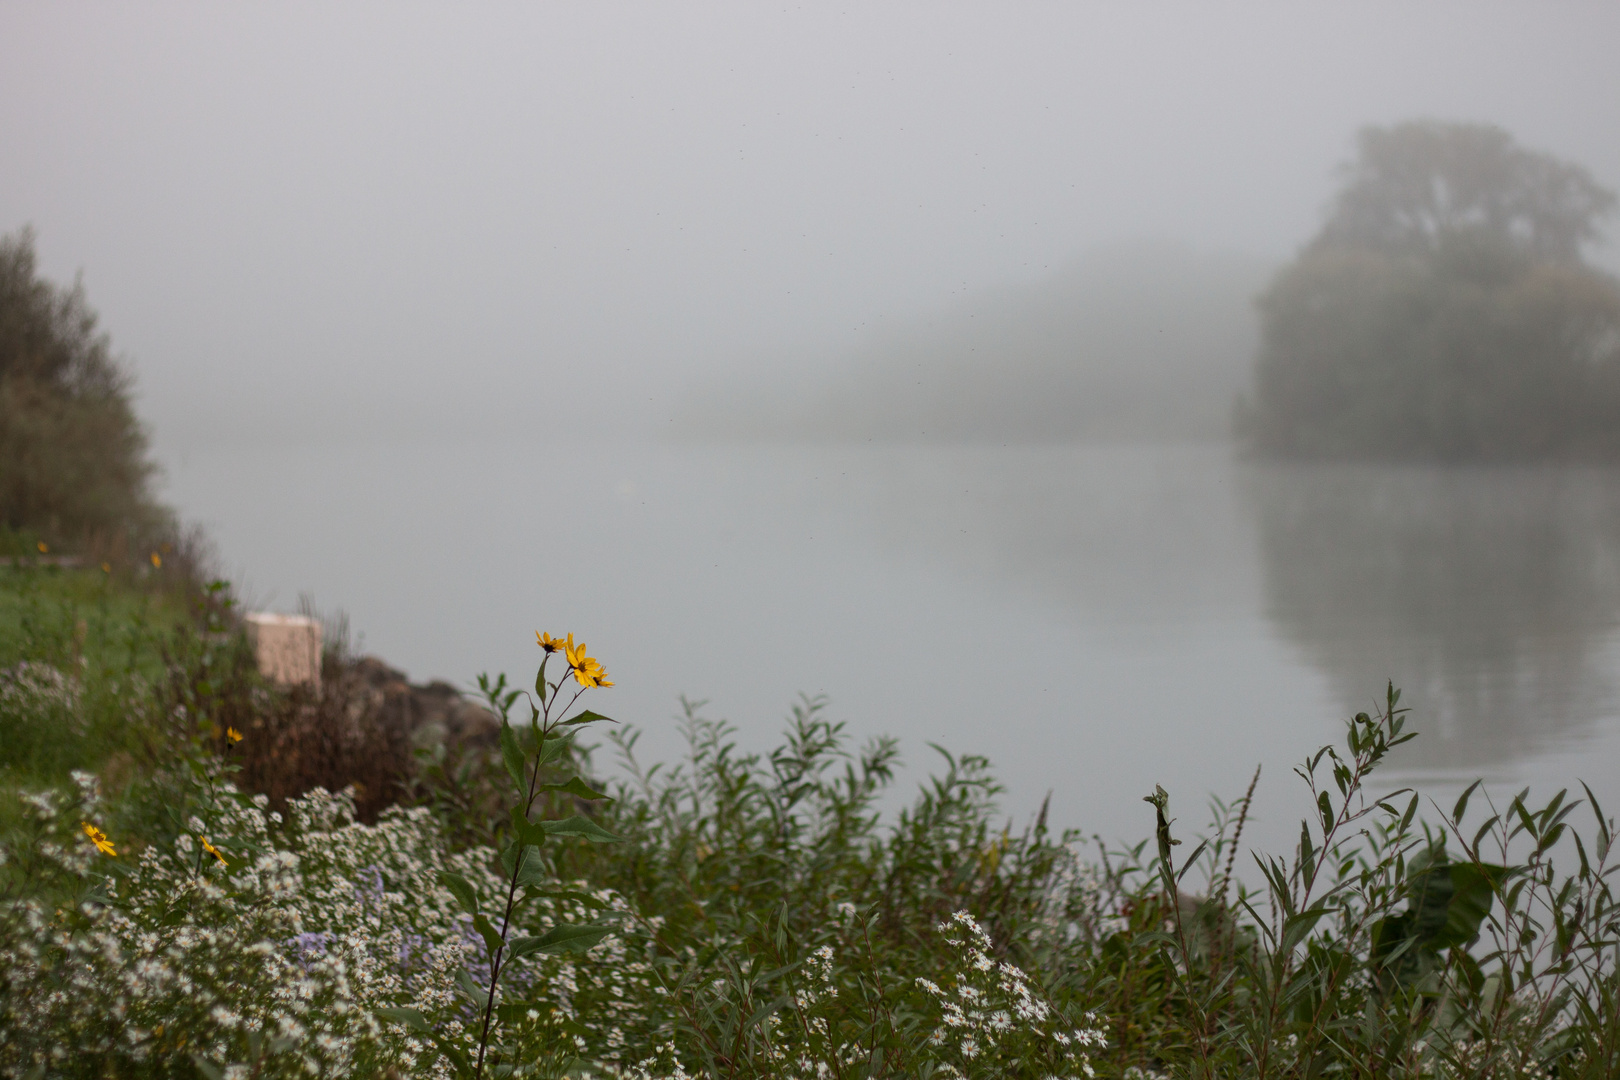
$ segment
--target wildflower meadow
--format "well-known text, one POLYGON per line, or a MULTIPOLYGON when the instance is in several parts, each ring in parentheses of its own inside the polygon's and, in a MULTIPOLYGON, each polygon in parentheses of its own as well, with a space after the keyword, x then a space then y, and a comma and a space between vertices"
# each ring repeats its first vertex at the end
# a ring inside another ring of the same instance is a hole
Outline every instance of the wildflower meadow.
POLYGON ((1286 853, 1251 852, 1242 841, 1254 788, 1213 804, 1203 829, 1182 823, 1197 792, 1143 792, 1141 844, 1112 845, 1047 820, 1006 821, 990 761, 947 754, 903 810, 883 813, 902 749, 888 738, 856 744, 819 698, 800 699, 770 752, 742 752, 731 726, 683 703, 684 760, 642 761, 636 723, 613 714, 609 672, 572 634, 538 633, 534 683, 479 677, 490 737, 418 742, 380 777, 373 720, 335 648, 318 692, 269 686, 255 674, 227 587, 163 588, 162 566, 63 569, 19 561, 6 574, 0 620, 0 831, 0 1074, 17 1077, 248 1077, 959 1078, 1612 1078, 1620 1075, 1620 911, 1613 896, 1616 826, 1589 791, 1494 796, 1478 784, 1448 807, 1370 779, 1414 735, 1394 687, 1378 712, 1348 719, 1341 743, 1311 750, 1298 768, 1300 841, 1286 853))

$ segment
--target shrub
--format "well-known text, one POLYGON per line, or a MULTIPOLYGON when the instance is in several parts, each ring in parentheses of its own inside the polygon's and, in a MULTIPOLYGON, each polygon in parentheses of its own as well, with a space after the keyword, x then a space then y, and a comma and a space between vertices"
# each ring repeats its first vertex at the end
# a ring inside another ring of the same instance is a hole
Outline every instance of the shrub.
POLYGON ((0 527, 33 529, 50 537, 81 541, 95 533, 106 539, 119 535, 137 547, 152 537, 172 531, 171 518, 149 497, 148 484, 154 468, 146 456, 146 439, 130 405, 130 376, 112 357, 107 336, 99 332, 80 285, 58 288, 38 276, 31 231, 0 238, 0 527))

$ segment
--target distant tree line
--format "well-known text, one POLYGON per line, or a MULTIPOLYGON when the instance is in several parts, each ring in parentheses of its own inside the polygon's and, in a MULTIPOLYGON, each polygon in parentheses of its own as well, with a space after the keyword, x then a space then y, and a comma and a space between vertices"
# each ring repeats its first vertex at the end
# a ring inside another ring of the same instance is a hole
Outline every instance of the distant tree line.
POLYGON ((172 516, 152 500, 148 486, 155 470, 148 457, 146 437, 131 407, 131 376, 116 360, 79 283, 64 288, 39 277, 31 231, 0 237, 0 531, 30 533, 70 545, 93 540, 98 547, 141 545, 172 530, 172 516))
POLYGON ((1521 148, 1507 133, 1493 126, 1415 122, 1361 131, 1357 152, 1323 228, 1260 297, 1261 339, 1253 397, 1238 406, 1238 432, 1256 451, 1270 456, 1461 461, 1620 458, 1620 281, 1586 263, 1582 250, 1599 237, 1597 223, 1617 201, 1581 167, 1521 148))

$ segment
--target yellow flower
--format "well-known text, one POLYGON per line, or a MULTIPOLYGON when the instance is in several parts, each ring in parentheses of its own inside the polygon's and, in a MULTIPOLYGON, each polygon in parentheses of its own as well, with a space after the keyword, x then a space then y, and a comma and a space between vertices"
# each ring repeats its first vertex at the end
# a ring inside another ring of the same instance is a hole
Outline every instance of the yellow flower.
POLYGON ((160 554, 155 551, 151 553, 150 558, 151 563, 154 568, 160 568, 162 564, 162 560, 160 554))
POLYGON ((47 553, 49 549, 47 545, 43 540, 36 543, 39 553, 43 554, 47 553))
POLYGON ((215 857, 221 866, 228 865, 226 859, 218 849, 208 841, 206 837, 199 835, 199 839, 205 851, 215 857))
POLYGON ((576 648, 570 633, 564 645, 565 653, 575 679, 582 687, 610 687, 614 685, 607 677, 606 671, 598 661, 586 655, 586 646, 582 641, 576 648))
POLYGON ((87 822, 82 822, 83 830, 98 850, 107 855, 116 856, 116 851, 113 844, 102 831, 95 826, 87 822))
POLYGON ((237 743, 243 740, 243 735, 233 727, 227 727, 225 734, 227 739, 233 743, 237 743))
POLYGON ((565 642, 563 638, 551 636, 537 631, 537 641, 541 648, 549 654, 564 648, 565 642))
POLYGON ((110 574, 112 570, 110 563, 106 562, 101 563, 101 568, 105 573, 110 574))
POLYGON ((583 687, 610 687, 615 684, 606 677, 607 673, 598 665, 592 669, 575 669, 573 673, 576 681, 583 687))

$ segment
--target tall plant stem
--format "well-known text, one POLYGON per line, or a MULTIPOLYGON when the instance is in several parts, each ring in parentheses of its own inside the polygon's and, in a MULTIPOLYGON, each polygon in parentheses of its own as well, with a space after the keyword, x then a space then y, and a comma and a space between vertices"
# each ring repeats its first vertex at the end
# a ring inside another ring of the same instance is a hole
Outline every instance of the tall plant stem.
MULTIPOLYGON (((495 995, 501 971, 518 884, 528 847, 517 837, 519 845, 508 883, 508 890, 499 933, 501 944, 494 953, 491 962, 490 984, 481 1026, 478 1057, 475 1067, 474 1080, 480 1080, 487 1051, 495 995)), ((538 738, 533 764, 529 772, 529 781, 523 811, 525 819, 531 811, 538 793, 538 775, 541 763, 541 749, 555 727, 550 718, 551 708, 556 699, 554 695, 544 705, 536 727, 538 738)), ((574 694, 569 703, 561 712, 567 712, 583 692, 582 688, 574 694)))

